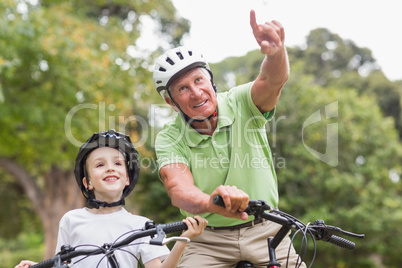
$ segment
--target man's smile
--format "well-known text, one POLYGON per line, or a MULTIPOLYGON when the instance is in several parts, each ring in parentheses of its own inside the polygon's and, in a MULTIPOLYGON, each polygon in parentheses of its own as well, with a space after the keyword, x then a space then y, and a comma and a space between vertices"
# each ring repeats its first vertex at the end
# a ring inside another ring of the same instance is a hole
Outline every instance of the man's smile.
POLYGON ((206 103, 208 101, 206 100, 202 102, 201 103, 194 106, 194 108, 196 108, 200 107, 206 103))

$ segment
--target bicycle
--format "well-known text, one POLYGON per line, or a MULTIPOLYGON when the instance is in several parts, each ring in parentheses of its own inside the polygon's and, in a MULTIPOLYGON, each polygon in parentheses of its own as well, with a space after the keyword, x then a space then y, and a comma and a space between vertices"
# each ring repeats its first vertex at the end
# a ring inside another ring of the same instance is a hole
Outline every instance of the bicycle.
MULTIPOLYGON (((300 232, 303 234, 303 242, 307 242, 307 234, 311 237, 314 243, 314 255, 315 257, 315 240, 320 240, 325 241, 346 249, 351 250, 355 249, 355 243, 334 234, 342 234, 358 238, 364 238, 364 234, 357 234, 345 231, 338 227, 326 225, 323 220, 318 220, 311 224, 305 224, 296 218, 288 214, 277 209, 272 209, 265 201, 259 200, 250 200, 247 209, 244 211, 250 215, 254 215, 256 219, 262 218, 283 225, 274 237, 267 237, 269 257, 270 261, 267 268, 279 268, 280 265, 276 258, 275 249, 290 230, 296 230, 295 235, 300 232)), ((98 246, 93 250, 85 249, 80 251, 79 246, 73 247, 66 245, 62 246, 61 251, 54 257, 35 264, 30 268, 63 268, 70 267, 65 263, 70 263, 72 258, 82 256, 87 257, 95 255, 104 254, 111 268, 119 268, 118 262, 114 254, 115 251, 131 245, 132 242, 140 238, 150 236, 151 238, 148 243, 154 245, 164 245, 173 241, 185 241, 189 242, 189 239, 184 237, 174 237, 166 238, 166 234, 186 230, 188 225, 180 221, 164 224, 155 225, 154 221, 148 221, 143 229, 137 230, 120 241, 118 240, 112 243, 106 243, 102 246, 98 246)), ((250 268, 254 265, 247 261, 242 261, 237 264, 236 268, 250 268)), ((219 196, 215 196, 213 202, 218 205, 224 206, 223 199, 219 196)), ((311 267, 314 261, 314 257, 313 259, 309 267, 311 267)))
MULTIPOLYGON (((275 250, 284 237, 292 230, 296 230, 293 236, 293 240, 297 233, 301 232, 303 236, 303 242, 307 244, 307 234, 310 236, 314 244, 314 255, 309 267, 311 267, 314 262, 316 251, 316 246, 315 241, 320 240, 331 243, 342 248, 353 250, 355 247, 355 243, 351 241, 336 235, 336 234, 349 236, 359 238, 364 238, 364 234, 356 234, 351 232, 345 231, 338 227, 326 225, 323 220, 317 220, 312 224, 306 224, 294 217, 277 209, 272 209, 264 200, 250 200, 248 206, 245 211, 248 215, 254 215, 256 220, 261 218, 283 225, 275 236, 267 238, 269 258, 269 262, 267 268, 278 268, 281 266, 277 260, 275 250)), ((247 261, 242 261, 237 264, 236 268, 249 268, 254 267, 253 264, 247 261)), ((217 195, 213 197, 213 203, 220 206, 225 207, 224 202, 221 196, 217 195)), ((302 263, 302 259, 299 264, 295 267, 300 267, 302 263)))
POLYGON ((184 222, 180 221, 163 224, 156 224, 152 221, 148 221, 142 229, 138 230, 133 230, 131 234, 126 233, 127 237, 123 238, 123 235, 112 243, 106 243, 102 246, 95 246, 94 244, 95 249, 79 249, 80 246, 72 247, 69 245, 63 245, 60 252, 54 257, 43 261, 31 266, 31 268, 67 268, 69 263, 71 263, 72 258, 84 256, 84 258, 96 255, 104 254, 104 258, 99 261, 98 266, 106 257, 110 268, 120 268, 118 261, 113 253, 118 250, 124 250, 124 247, 130 246, 137 239, 149 236, 152 238, 147 243, 154 245, 165 245, 173 241, 181 241, 190 242, 190 238, 174 236, 166 239, 166 234, 187 230, 187 226, 184 222), (122 240, 118 240, 122 238, 122 240))

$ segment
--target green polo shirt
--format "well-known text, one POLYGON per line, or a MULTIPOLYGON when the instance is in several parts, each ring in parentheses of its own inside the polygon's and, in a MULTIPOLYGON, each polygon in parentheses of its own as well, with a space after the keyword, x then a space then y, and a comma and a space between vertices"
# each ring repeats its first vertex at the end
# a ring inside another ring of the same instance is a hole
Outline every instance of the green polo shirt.
MULTIPOLYGON (((174 120, 166 125, 158 134, 156 140, 156 152, 159 169, 168 164, 182 163, 188 166, 192 173, 195 185, 205 193, 210 194, 220 185, 226 185, 235 186, 248 194, 252 200, 263 200, 273 207, 277 207, 278 195, 277 180, 273 164, 271 152, 267 138, 265 124, 274 116, 274 110, 263 115, 254 104, 251 97, 251 83, 233 88, 229 91, 217 94, 218 110, 218 120, 217 127, 212 136, 200 134, 185 122, 179 114, 174 120)), ((206 213, 201 216, 207 219, 210 226, 231 226, 245 222, 238 219, 228 218, 216 214, 206 213)), ((188 212, 181 210, 182 214, 186 216, 194 216, 188 212)))

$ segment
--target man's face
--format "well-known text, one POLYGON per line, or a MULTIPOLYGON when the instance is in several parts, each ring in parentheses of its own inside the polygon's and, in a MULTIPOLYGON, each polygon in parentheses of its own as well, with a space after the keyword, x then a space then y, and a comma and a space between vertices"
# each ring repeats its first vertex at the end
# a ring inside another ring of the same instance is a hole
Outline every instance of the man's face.
MULTIPOLYGON (((216 94, 212 85, 210 77, 205 69, 199 68, 195 68, 184 74, 173 82, 169 88, 172 97, 177 104, 184 113, 191 118, 201 120, 206 118, 213 114, 217 107, 216 94)), ((165 100, 177 111, 179 111, 171 99, 167 98, 165 100)))

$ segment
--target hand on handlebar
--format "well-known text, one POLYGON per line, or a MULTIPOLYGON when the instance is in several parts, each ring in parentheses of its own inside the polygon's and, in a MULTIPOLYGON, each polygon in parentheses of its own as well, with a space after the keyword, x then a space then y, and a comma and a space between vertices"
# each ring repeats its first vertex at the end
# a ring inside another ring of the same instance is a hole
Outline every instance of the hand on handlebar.
POLYGON ((211 210, 215 213, 226 217, 237 218, 244 220, 248 220, 248 215, 245 211, 248 205, 249 201, 249 196, 243 191, 239 189, 235 186, 225 186, 221 185, 211 194, 210 199, 210 207, 215 206, 211 210), (221 196, 225 205, 225 208, 220 206, 216 206, 213 202, 213 198, 217 195, 221 196))
POLYGON ((17 266, 16 264, 15 268, 28 268, 32 265, 36 264, 36 262, 33 262, 28 260, 25 260, 21 261, 17 266))
POLYGON ((183 232, 181 236, 182 237, 186 237, 190 239, 192 239, 197 236, 201 234, 205 228, 207 226, 208 222, 207 220, 197 215, 194 218, 190 217, 188 217, 182 221, 187 224, 188 229, 183 232))

